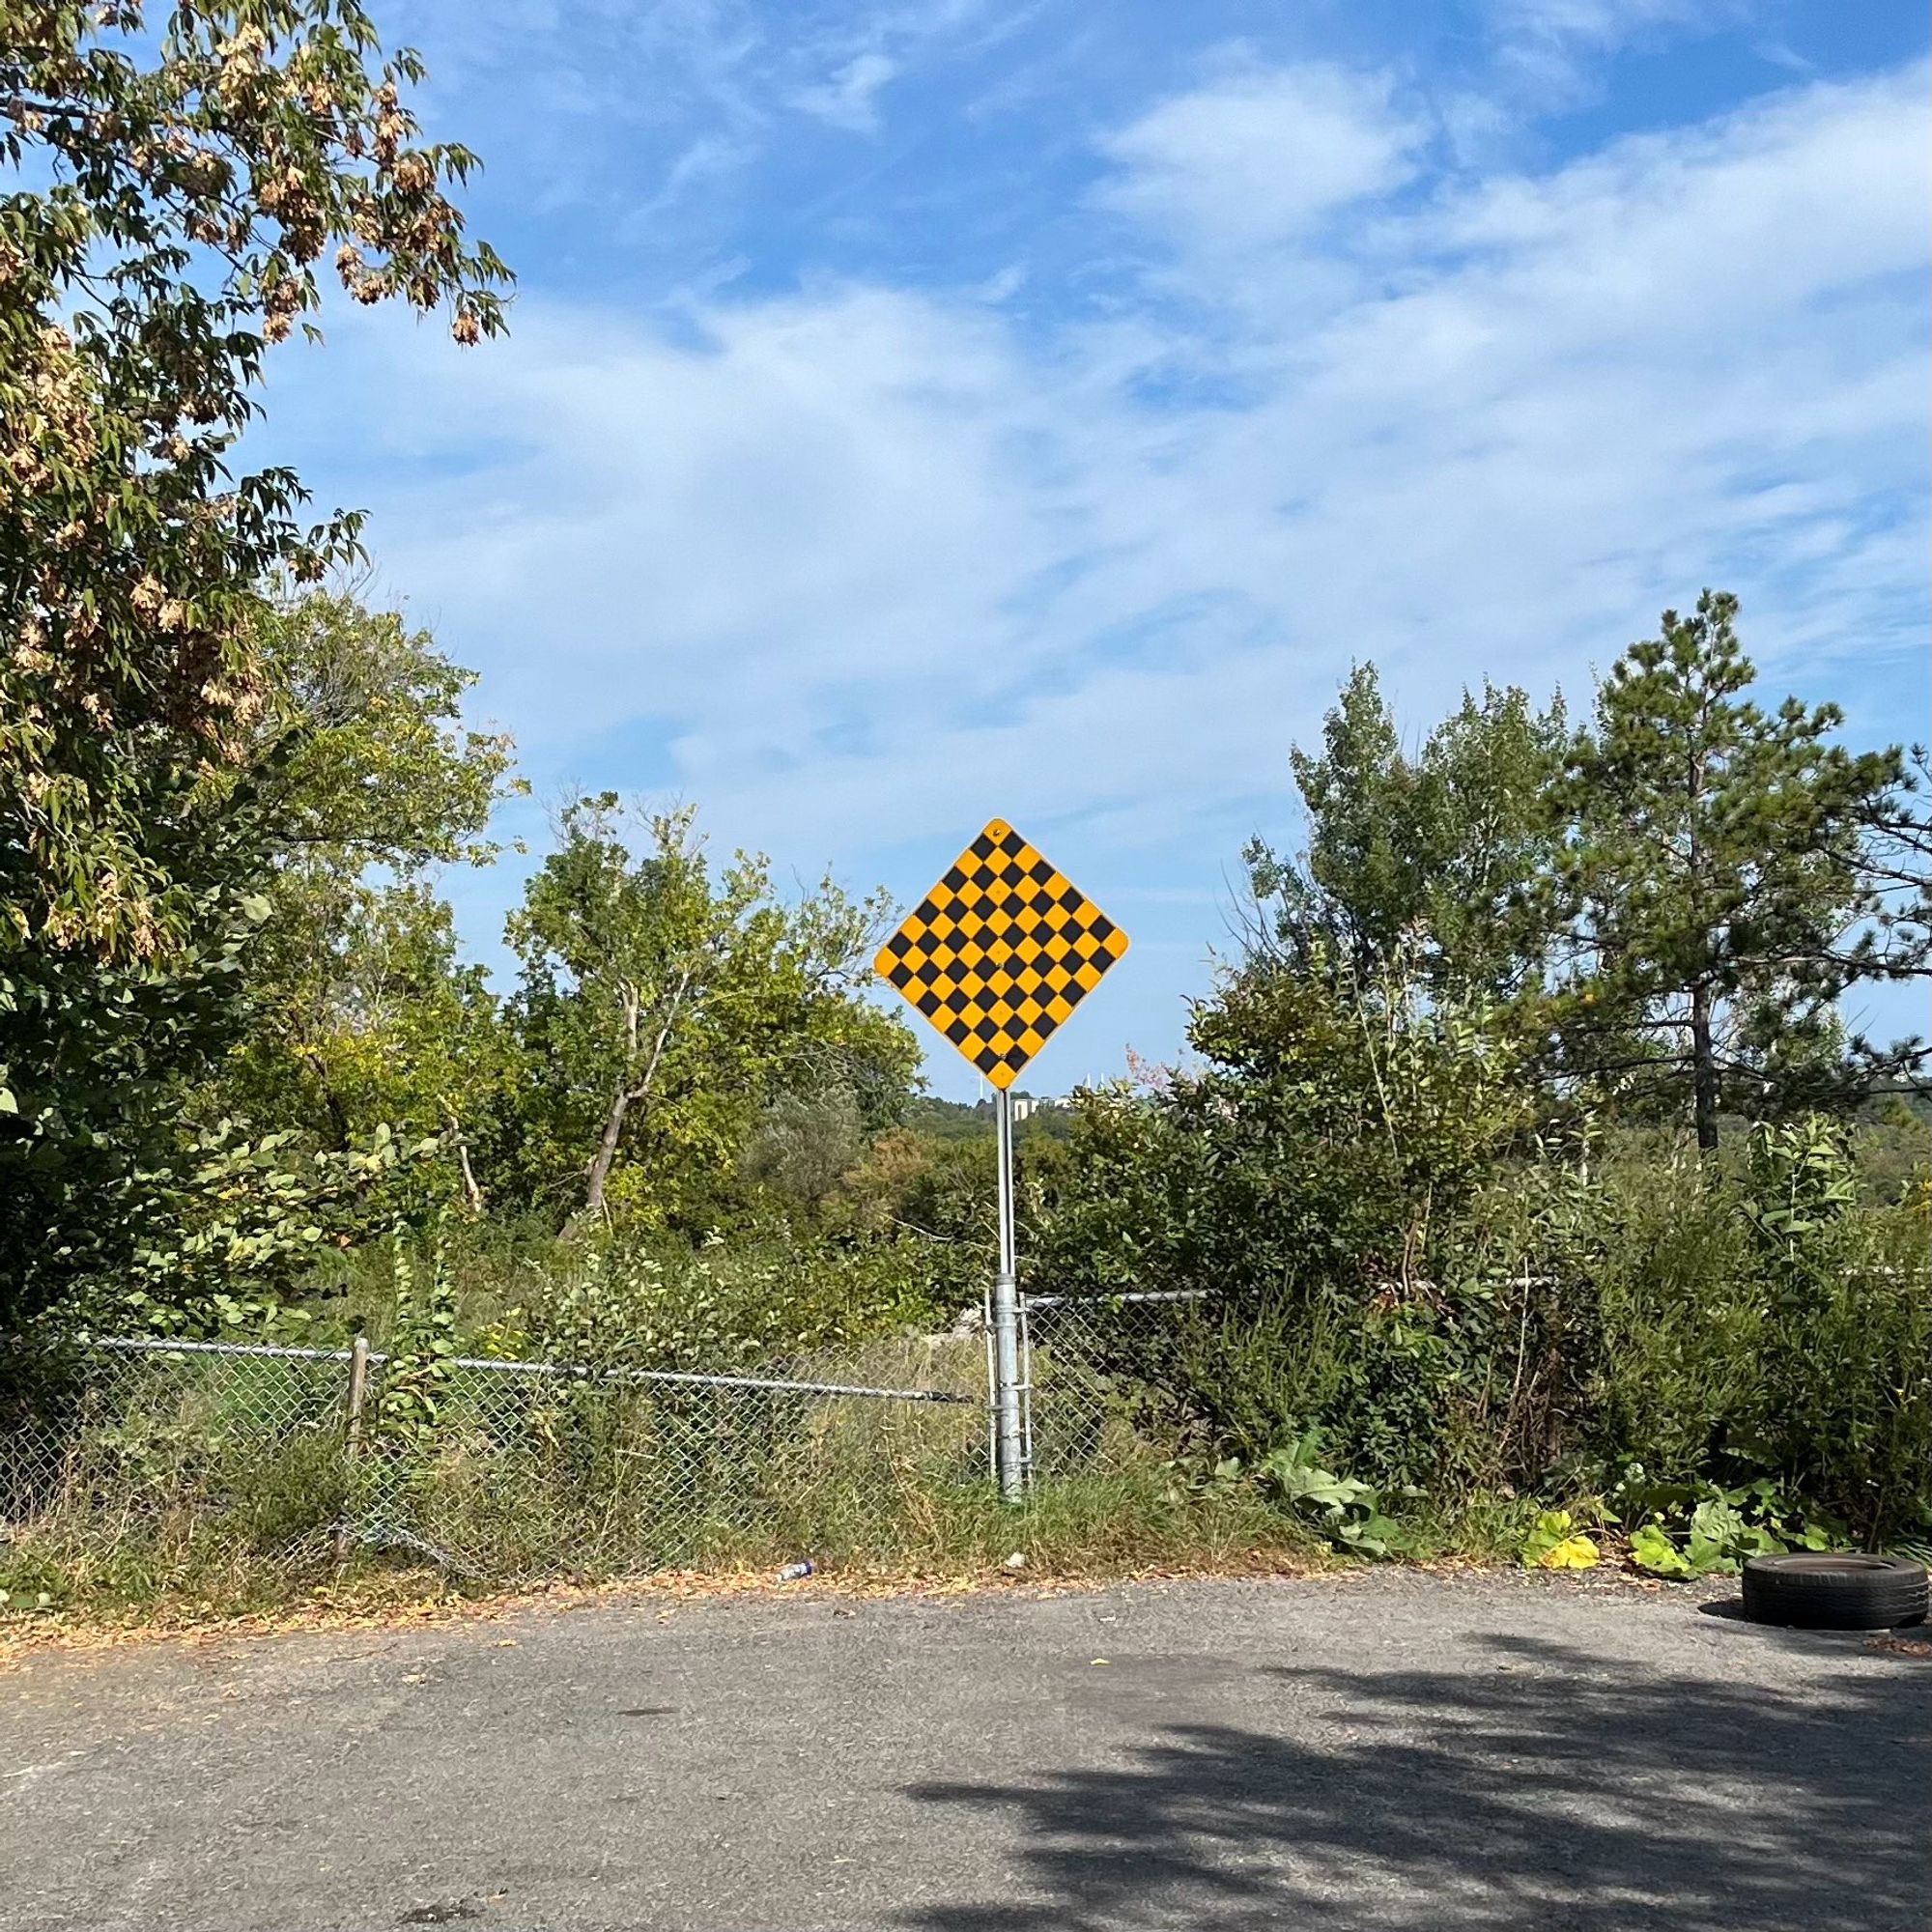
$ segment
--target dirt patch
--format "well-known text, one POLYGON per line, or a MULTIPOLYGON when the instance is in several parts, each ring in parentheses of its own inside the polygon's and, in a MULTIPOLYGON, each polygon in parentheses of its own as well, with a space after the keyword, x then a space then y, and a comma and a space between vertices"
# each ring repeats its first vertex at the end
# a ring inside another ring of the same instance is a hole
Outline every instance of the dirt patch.
POLYGON ((462 1594, 440 1587, 434 1573, 412 1573, 324 1593, 273 1609, 238 1613, 193 1604, 107 1614, 81 1610, 43 1612, 0 1620, 0 1671, 33 1653, 103 1651, 155 1643, 195 1644, 282 1634, 416 1630, 490 1621, 535 1608, 565 1612, 596 1605, 703 1602, 796 1597, 838 1601, 995 1594, 1047 1596, 1096 1590, 1125 1582, 1327 1576, 1340 1584, 1370 1573, 1363 1567, 1294 1562, 1276 1551, 1259 1549, 1210 1564, 1125 1566, 1063 1573, 998 1567, 943 1575, 905 1570, 822 1570, 808 1579, 782 1583, 768 1570, 680 1570, 639 1577, 590 1583, 552 1583, 485 1594, 462 1594))

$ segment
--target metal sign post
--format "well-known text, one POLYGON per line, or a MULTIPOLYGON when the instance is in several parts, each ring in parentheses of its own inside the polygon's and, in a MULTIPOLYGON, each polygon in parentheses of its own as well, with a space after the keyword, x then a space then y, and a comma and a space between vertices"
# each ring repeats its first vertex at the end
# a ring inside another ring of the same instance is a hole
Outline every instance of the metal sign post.
POLYGON ((1003 1500, 1020 1501, 1027 1482, 1021 1424, 1021 1384, 1016 1252, 1014 1219, 1013 1133, 1011 1095, 1006 1088, 995 1089, 994 1105, 997 1146, 998 1254, 992 1297, 995 1429, 995 1474, 1003 1500))
POLYGON ((1128 947, 1127 936, 1004 820, 992 820, 888 940, 873 964, 993 1085, 998 1162, 998 1259, 990 1300, 993 1459, 1001 1496, 1011 1502, 1023 1498, 1028 1477, 1014 1219, 1012 1081, 1128 947))

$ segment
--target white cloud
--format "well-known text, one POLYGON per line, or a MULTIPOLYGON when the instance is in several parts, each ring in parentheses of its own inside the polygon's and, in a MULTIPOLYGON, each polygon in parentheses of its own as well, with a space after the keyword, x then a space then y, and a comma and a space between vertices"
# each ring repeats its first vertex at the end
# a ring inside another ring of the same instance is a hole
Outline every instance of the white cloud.
POLYGON ((605 208, 627 244, 661 244, 703 235, 708 218, 731 210, 761 160, 798 135, 801 113, 850 132, 876 128, 881 95, 894 81, 995 43, 1024 21, 1037 0, 918 0, 896 7, 870 0, 798 0, 779 10, 745 0, 407 0, 404 30, 435 44, 430 91, 436 118, 486 148, 494 175, 514 179, 545 205, 605 208))
MULTIPOLYGON (((1446 704, 1468 678, 1572 684, 1707 582, 1742 591, 1753 654, 1821 698, 1855 651, 1866 689, 1912 694, 1922 676, 1924 71, 1802 89, 1705 126, 1622 142, 1563 168, 1375 204, 1350 276, 1294 289, 1249 273, 1242 249, 1279 242, 1313 263, 1321 211, 1405 186, 1415 148, 1385 86, 1302 71, 1238 81, 1252 113, 1217 142, 1205 133, 1231 82, 1157 109, 1113 142, 1113 207, 1146 222, 1218 329, 1169 320, 1167 302, 1040 337, 978 300, 850 285, 699 309, 677 340, 628 318, 526 300, 510 342, 462 359, 385 322, 331 350, 330 418, 308 423, 309 474, 330 488, 327 437, 382 422, 398 486, 373 502, 376 551, 526 742, 536 777, 682 790, 714 810, 723 834, 871 876, 870 851, 950 838, 995 801, 1075 870, 1111 846, 1137 877, 1179 852, 1209 883, 1251 822, 1282 823, 1287 741, 1309 733, 1350 658, 1373 655, 1410 718, 1446 704), (1332 106, 1325 172, 1273 170, 1310 125, 1285 102, 1332 106)), ((336 453, 369 474, 362 443, 336 453)))
POLYGON ((814 79, 790 93, 791 105, 829 124, 856 133, 873 133, 879 126, 879 94, 911 70, 993 45, 1026 23, 1038 0, 917 0, 910 6, 880 6, 874 2, 850 9, 833 8, 831 20, 798 36, 791 49, 792 60, 830 77, 814 79))
POLYGON ((1506 89, 1535 106, 1571 104, 1599 91, 1602 56, 1629 43, 1658 43, 1665 38, 1713 33, 1747 21, 1759 10, 1758 0, 1489 0, 1487 11, 1499 76, 1506 89))
POLYGON ((831 124, 855 132, 871 132, 878 127, 877 94, 898 74, 898 63, 873 48, 851 57, 826 83, 803 89, 794 99, 802 110, 831 124))
POLYGON ((1735 0, 1492 0, 1488 10, 1495 29, 1506 38, 1535 39, 1552 43, 1581 43, 1598 46, 1612 45, 1637 31, 1656 26, 1681 24, 1720 14, 1733 14, 1740 10, 1735 0))
POLYGON ((1241 71, 1164 100, 1103 144, 1118 172, 1100 190, 1098 200, 1185 247, 1244 251, 1296 240, 1339 209, 1389 191, 1411 178, 1425 130, 1415 116, 1397 107, 1387 79, 1354 74, 1331 66, 1312 64, 1279 69, 1241 71))

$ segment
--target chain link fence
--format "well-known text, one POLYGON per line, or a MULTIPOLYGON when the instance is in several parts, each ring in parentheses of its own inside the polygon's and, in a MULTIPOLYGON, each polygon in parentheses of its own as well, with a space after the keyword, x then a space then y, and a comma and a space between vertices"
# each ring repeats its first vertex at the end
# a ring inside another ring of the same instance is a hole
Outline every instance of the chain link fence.
POLYGON ((348 1520, 355 1540, 372 1548, 414 1549, 447 1566, 488 1577, 522 1577, 562 1570, 617 1575, 737 1557, 768 1557, 865 1543, 930 1492, 980 1481, 982 1395, 973 1348, 921 1341, 876 1347, 859 1358, 778 1363, 757 1374, 718 1376, 572 1369, 544 1364, 451 1360, 420 1372, 412 1390, 380 1375, 366 1444, 354 1459, 348 1520))
MULTIPOLYGON (((970 1332, 900 1337, 837 1354, 715 1375, 381 1352, 113 1338, 40 1350, 0 1343, 0 1555, 56 1571, 160 1580, 267 1562, 279 1574, 325 1573, 359 1553, 389 1554, 491 1582, 561 1575, 617 1576, 708 1562, 779 1560, 805 1551, 912 1547, 943 1498, 986 1492, 988 1389, 982 1341, 970 1332)), ((1134 1340, 1179 1314, 1171 1297, 1122 1296, 1101 1302, 1035 1295, 1023 1302, 1027 1433, 1033 1471, 1040 1483, 1148 1466, 1160 1455, 1135 1433, 1134 1340)))
POLYGON ((1024 1432, 1029 1471, 1036 1482, 1087 1474, 1126 1474, 1159 1461, 1168 1451, 1151 1439, 1146 1427, 1148 1404, 1141 1373, 1153 1351, 1172 1342, 1183 1326, 1204 1317, 1213 1298, 1207 1291, 1131 1293, 1109 1296, 1022 1295, 1020 1301, 1024 1432))
POLYGON ((416 1555, 459 1575, 502 1581, 557 1574, 613 1575, 817 1547, 903 1509, 911 1497, 981 1478, 983 1404, 976 1344, 943 1338, 884 1345, 840 1363, 779 1363, 767 1373, 710 1377, 427 1355, 129 1340, 99 1341, 7 1362, 0 1403, 0 1532, 15 1561, 31 1549, 51 1563, 179 1577, 235 1561, 267 1561, 285 1571, 326 1567, 362 1550, 416 1555))
POLYGON ((294 1568, 327 1558, 345 1494, 346 1352, 105 1340, 41 1349, 0 1344, 0 1529, 11 1560, 28 1553, 58 1569, 110 1567, 128 1577, 198 1567, 215 1552, 245 1552, 294 1568))

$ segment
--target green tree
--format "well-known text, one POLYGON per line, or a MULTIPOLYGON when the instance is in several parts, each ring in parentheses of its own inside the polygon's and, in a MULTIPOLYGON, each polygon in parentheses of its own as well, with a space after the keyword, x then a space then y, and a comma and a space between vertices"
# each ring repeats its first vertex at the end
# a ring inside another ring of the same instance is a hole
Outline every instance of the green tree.
POLYGON ((199 1229, 194 1253, 176 1254, 185 1294, 202 1260, 280 1264, 305 1240, 302 1200, 328 1201, 327 1231, 343 1234, 382 1182, 421 1176, 422 1161, 365 1160, 382 1129, 389 1154, 440 1137, 469 1198, 478 1198, 468 1148, 497 1117, 509 1048, 481 970, 458 965, 449 911, 423 884, 430 866, 488 858, 483 824, 506 781, 508 740, 462 727, 458 703, 470 680, 391 614, 366 611, 347 597, 312 593, 274 611, 262 650, 270 696, 226 812, 184 838, 205 872, 207 904, 232 908, 205 952, 179 947, 165 959, 103 962, 78 951, 39 951, 37 975, 14 978, 14 1007, 0 1022, 27 1106, 23 1132, 0 1141, 0 1168, 15 1178, 0 1215, 0 1249, 37 1307, 88 1276, 118 1274, 162 1293, 172 1229, 199 1229), (216 1211, 195 1198, 204 1184, 229 1204, 216 1211), (260 1214, 238 1206, 247 1188, 261 1191, 260 1214))
POLYGON ((1350 1467, 1396 1481, 1424 1481, 1439 1456, 1447 1392, 1463 1344, 1447 1293, 1459 1215, 1479 1188, 1539 1127, 1537 1090, 1520 1076, 1522 1043, 1428 993, 1400 960, 1367 982, 1318 958, 1308 973, 1268 966, 1233 973, 1193 1016, 1188 1037, 1206 1065, 1165 1076, 1151 1094, 1106 1093, 1083 1097, 1037 1264, 1039 1277, 1062 1291, 1099 1297, 1135 1290, 1210 1292, 1213 1301, 1149 1324, 1126 1311, 1111 1337, 1121 1362, 1203 1445, 1257 1459, 1321 1426, 1350 1467))
POLYGON ((514 745, 506 734, 469 729, 463 721, 463 700, 477 679, 440 652, 429 631, 408 629, 400 613, 370 610, 350 594, 316 591, 282 602, 269 615, 260 644, 279 730, 290 737, 289 753, 261 789, 273 817, 279 864, 277 891, 296 891, 306 868, 321 876, 355 876, 373 866, 409 878, 437 864, 487 864, 497 853, 483 836, 496 802, 521 787, 509 776, 514 745))
POLYGON ((476 1160, 516 1102, 516 1054, 483 967, 460 961, 450 907, 421 884, 376 888, 356 884, 329 908, 327 929, 303 928, 276 950, 271 976, 254 985, 255 1021, 196 1104, 198 1111, 298 1136, 320 1149, 347 1149, 385 1124, 415 1140, 440 1137, 445 1142, 450 1178, 473 1212, 485 1205, 476 1160))
POLYGON ((304 526, 299 479, 284 468, 233 475, 229 458, 256 405, 264 353, 320 301, 316 262, 336 243, 335 272, 355 299, 451 307, 453 332, 467 342, 499 327, 502 267, 487 247, 469 248, 444 188, 474 165, 464 148, 420 142, 400 90, 421 75, 413 53, 381 57, 372 26, 355 0, 198 0, 167 9, 48 3, 10 7, 0 27, 0 161, 20 184, 0 200, 0 929, 12 943, 160 957, 195 924, 195 893, 154 823, 221 807, 270 697, 262 653, 269 585, 281 572, 311 580, 355 549, 355 517, 304 526))
POLYGON ((784 1202, 817 1215, 864 1152, 863 1129, 858 1106, 849 1089, 834 1085, 818 1094, 782 1093, 764 1110, 740 1160, 744 1178, 784 1202))
POLYGON ((448 1133, 451 1158, 472 1207, 481 1199, 469 1151, 496 1118, 511 1053, 482 969, 459 964, 451 913, 425 882, 436 866, 488 864, 497 851, 484 835, 495 803, 524 786, 510 776, 510 740, 463 725, 461 700, 474 680, 393 613, 370 611, 348 596, 312 593, 277 612, 266 652, 280 716, 292 721, 296 739, 264 791, 275 858, 262 890, 269 911, 246 954, 251 1024, 211 1092, 213 1107, 274 1128, 303 1128, 337 1148, 385 1122, 415 1137, 448 1133))
POLYGON ((602 1215, 620 1173, 624 1206, 664 1222, 731 1173, 764 1108, 782 1094, 843 1087, 876 1115, 905 1094, 918 1055, 905 1027, 858 996, 863 958, 886 908, 878 898, 856 903, 829 880, 791 905, 776 898, 765 861, 743 853, 715 874, 689 809, 645 818, 646 851, 635 857, 623 840, 613 794, 577 800, 561 814, 559 845, 533 876, 506 932, 524 966, 513 1009, 536 1094, 528 1138, 540 1171, 537 1183, 554 1194, 575 1183, 582 1216, 602 1215))
POLYGON ((301 741, 278 717, 269 651, 277 583, 313 581, 357 546, 355 516, 305 524, 300 481, 285 468, 236 474, 232 453, 257 404, 264 356, 319 300, 316 264, 333 243, 335 271, 356 299, 450 308, 452 332, 469 342, 500 327, 501 264, 469 243, 444 190, 473 165, 464 149, 420 142, 401 91, 420 76, 413 54, 384 55, 355 0, 198 0, 162 11, 123 4, 14 6, 0 17, 0 165, 13 179, 0 203, 0 1322, 43 1304, 84 1274, 122 1265, 155 1204, 183 1197, 176 1118, 183 1083, 217 1062, 245 1011, 244 952, 267 917, 273 793, 301 741))
POLYGON ((1873 828, 1913 822, 1910 775, 1899 748, 1856 753, 1833 741, 1843 714, 1790 698, 1769 713, 1746 696, 1756 676, 1736 637, 1737 599, 1706 590, 1691 616, 1663 612, 1661 637, 1631 645, 1599 690, 1594 726, 1577 733, 1551 802, 1565 840, 1544 895, 1561 933, 1550 1012, 1562 1070, 1630 1106, 1690 1114, 1701 1149, 1717 1147, 1721 1114, 1778 1115, 1923 1060, 1914 1041, 1884 1052, 1843 1035, 1837 1000, 1861 979, 1919 974, 1926 966, 1925 934, 1896 914, 1890 883, 1878 869, 1873 828))
POLYGON ((1318 956, 1359 977, 1383 974, 1399 957, 1446 997, 1504 999, 1533 983, 1541 963, 1542 932, 1522 917, 1523 888, 1548 864, 1553 850, 1546 796, 1559 764, 1566 736, 1561 703, 1539 713, 1520 690, 1485 686, 1481 697, 1465 693, 1459 710, 1429 735, 1416 755, 1406 753, 1373 665, 1356 666, 1324 724, 1322 750, 1291 754, 1309 827, 1304 852, 1285 859, 1259 838, 1244 853, 1257 908, 1250 934, 1256 954, 1301 972, 1318 956))

